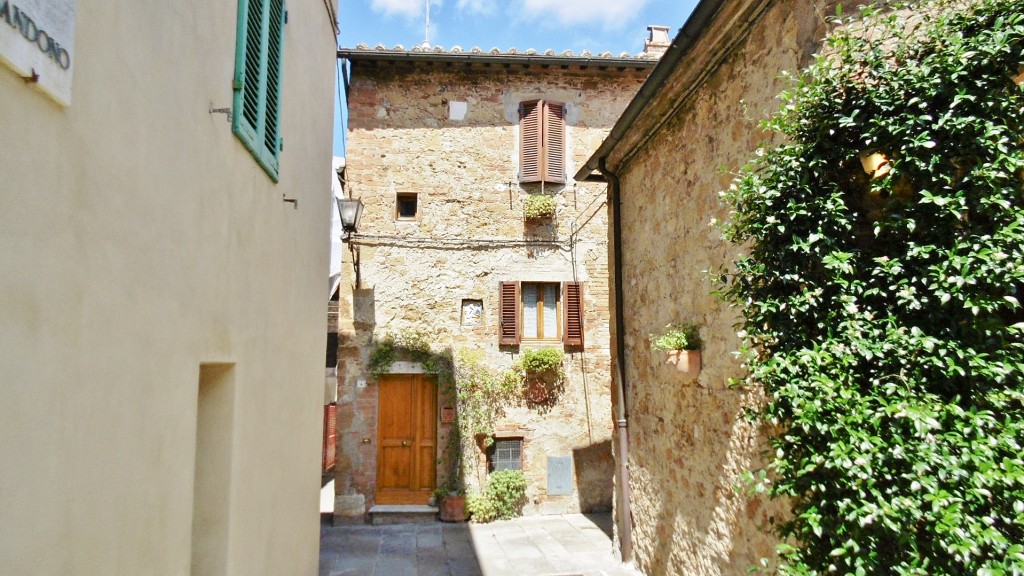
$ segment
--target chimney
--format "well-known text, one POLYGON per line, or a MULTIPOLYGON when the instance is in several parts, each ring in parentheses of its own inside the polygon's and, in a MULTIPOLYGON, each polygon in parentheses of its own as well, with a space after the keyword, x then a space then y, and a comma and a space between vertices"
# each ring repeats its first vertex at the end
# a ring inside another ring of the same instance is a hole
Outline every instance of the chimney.
POLYGON ((649 32, 649 37, 645 42, 644 49, 642 55, 646 57, 659 58, 666 52, 671 43, 668 32, 670 27, 659 25, 649 25, 647 28, 649 32))

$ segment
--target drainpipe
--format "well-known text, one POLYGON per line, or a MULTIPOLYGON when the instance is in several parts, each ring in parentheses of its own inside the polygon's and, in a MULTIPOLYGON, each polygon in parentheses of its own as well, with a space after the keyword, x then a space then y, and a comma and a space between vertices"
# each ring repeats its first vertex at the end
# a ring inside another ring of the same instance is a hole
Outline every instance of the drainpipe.
POLYGON ((618 446, 620 500, 620 508, 619 512, 621 557, 623 562, 631 562, 633 558, 632 517, 630 505, 630 486, 628 466, 628 435, 627 408, 624 361, 625 347, 625 340, 623 298, 622 246, 620 183, 618 176, 606 168, 606 157, 600 157, 598 168, 608 184, 608 202, 612 209, 612 220, 614 255, 612 263, 615 298, 614 302, 616 325, 617 387, 618 401, 616 411, 616 423, 618 446))

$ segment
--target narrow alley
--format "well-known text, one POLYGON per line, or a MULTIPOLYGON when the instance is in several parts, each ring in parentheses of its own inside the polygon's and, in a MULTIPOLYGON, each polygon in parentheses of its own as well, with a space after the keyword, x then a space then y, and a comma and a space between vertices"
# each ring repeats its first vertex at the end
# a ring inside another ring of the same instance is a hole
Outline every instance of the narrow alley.
POLYGON ((618 560, 611 542, 611 514, 573 514, 525 517, 486 524, 446 523, 437 522, 416 524, 332 526, 326 522, 321 529, 320 576, 635 576, 641 574, 618 560))

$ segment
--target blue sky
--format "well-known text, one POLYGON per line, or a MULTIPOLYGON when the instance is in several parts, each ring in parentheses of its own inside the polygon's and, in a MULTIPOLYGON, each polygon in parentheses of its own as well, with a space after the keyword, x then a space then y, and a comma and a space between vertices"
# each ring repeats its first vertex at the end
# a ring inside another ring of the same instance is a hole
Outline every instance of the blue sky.
MULTIPOLYGON (((559 53, 569 49, 577 54, 586 49, 595 54, 605 51, 618 55, 623 52, 637 54, 642 50, 649 24, 669 25, 670 38, 674 38, 698 0, 430 0, 430 43, 448 49, 457 45, 466 50, 480 46, 485 52, 497 46, 503 53, 514 47, 521 51, 532 48, 542 52, 549 48, 559 53)), ((339 11, 340 36, 339 45, 350 48, 362 43, 372 47, 380 43, 390 48, 400 44, 407 49, 425 40, 425 0, 340 0, 339 11)), ((336 103, 335 140, 334 155, 343 155, 342 120, 336 103)))

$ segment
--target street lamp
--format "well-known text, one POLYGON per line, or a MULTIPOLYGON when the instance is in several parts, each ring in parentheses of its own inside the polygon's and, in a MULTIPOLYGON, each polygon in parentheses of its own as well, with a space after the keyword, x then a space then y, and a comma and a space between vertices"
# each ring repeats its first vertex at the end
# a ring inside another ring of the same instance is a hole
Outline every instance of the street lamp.
MULTIPOLYGON (((357 232, 358 223, 362 213, 364 205, 360 199, 348 198, 336 198, 336 201, 343 230, 346 234, 344 241, 350 240, 353 233, 357 232)), ((336 170, 337 177, 343 194, 345 189, 345 166, 339 166, 336 170)))
POLYGON ((357 232, 357 228, 364 206, 360 198, 336 198, 337 205, 342 225, 342 229, 346 234, 345 241, 349 240, 352 234, 357 232))
MULTIPOLYGON (((360 258, 359 249, 352 241, 352 235, 357 232, 358 225, 364 206, 361 199, 348 197, 335 197, 344 235, 342 241, 348 244, 352 257, 355 276, 356 289, 360 289, 360 258)), ((345 189, 344 166, 339 166, 336 172, 343 194, 345 189)))

